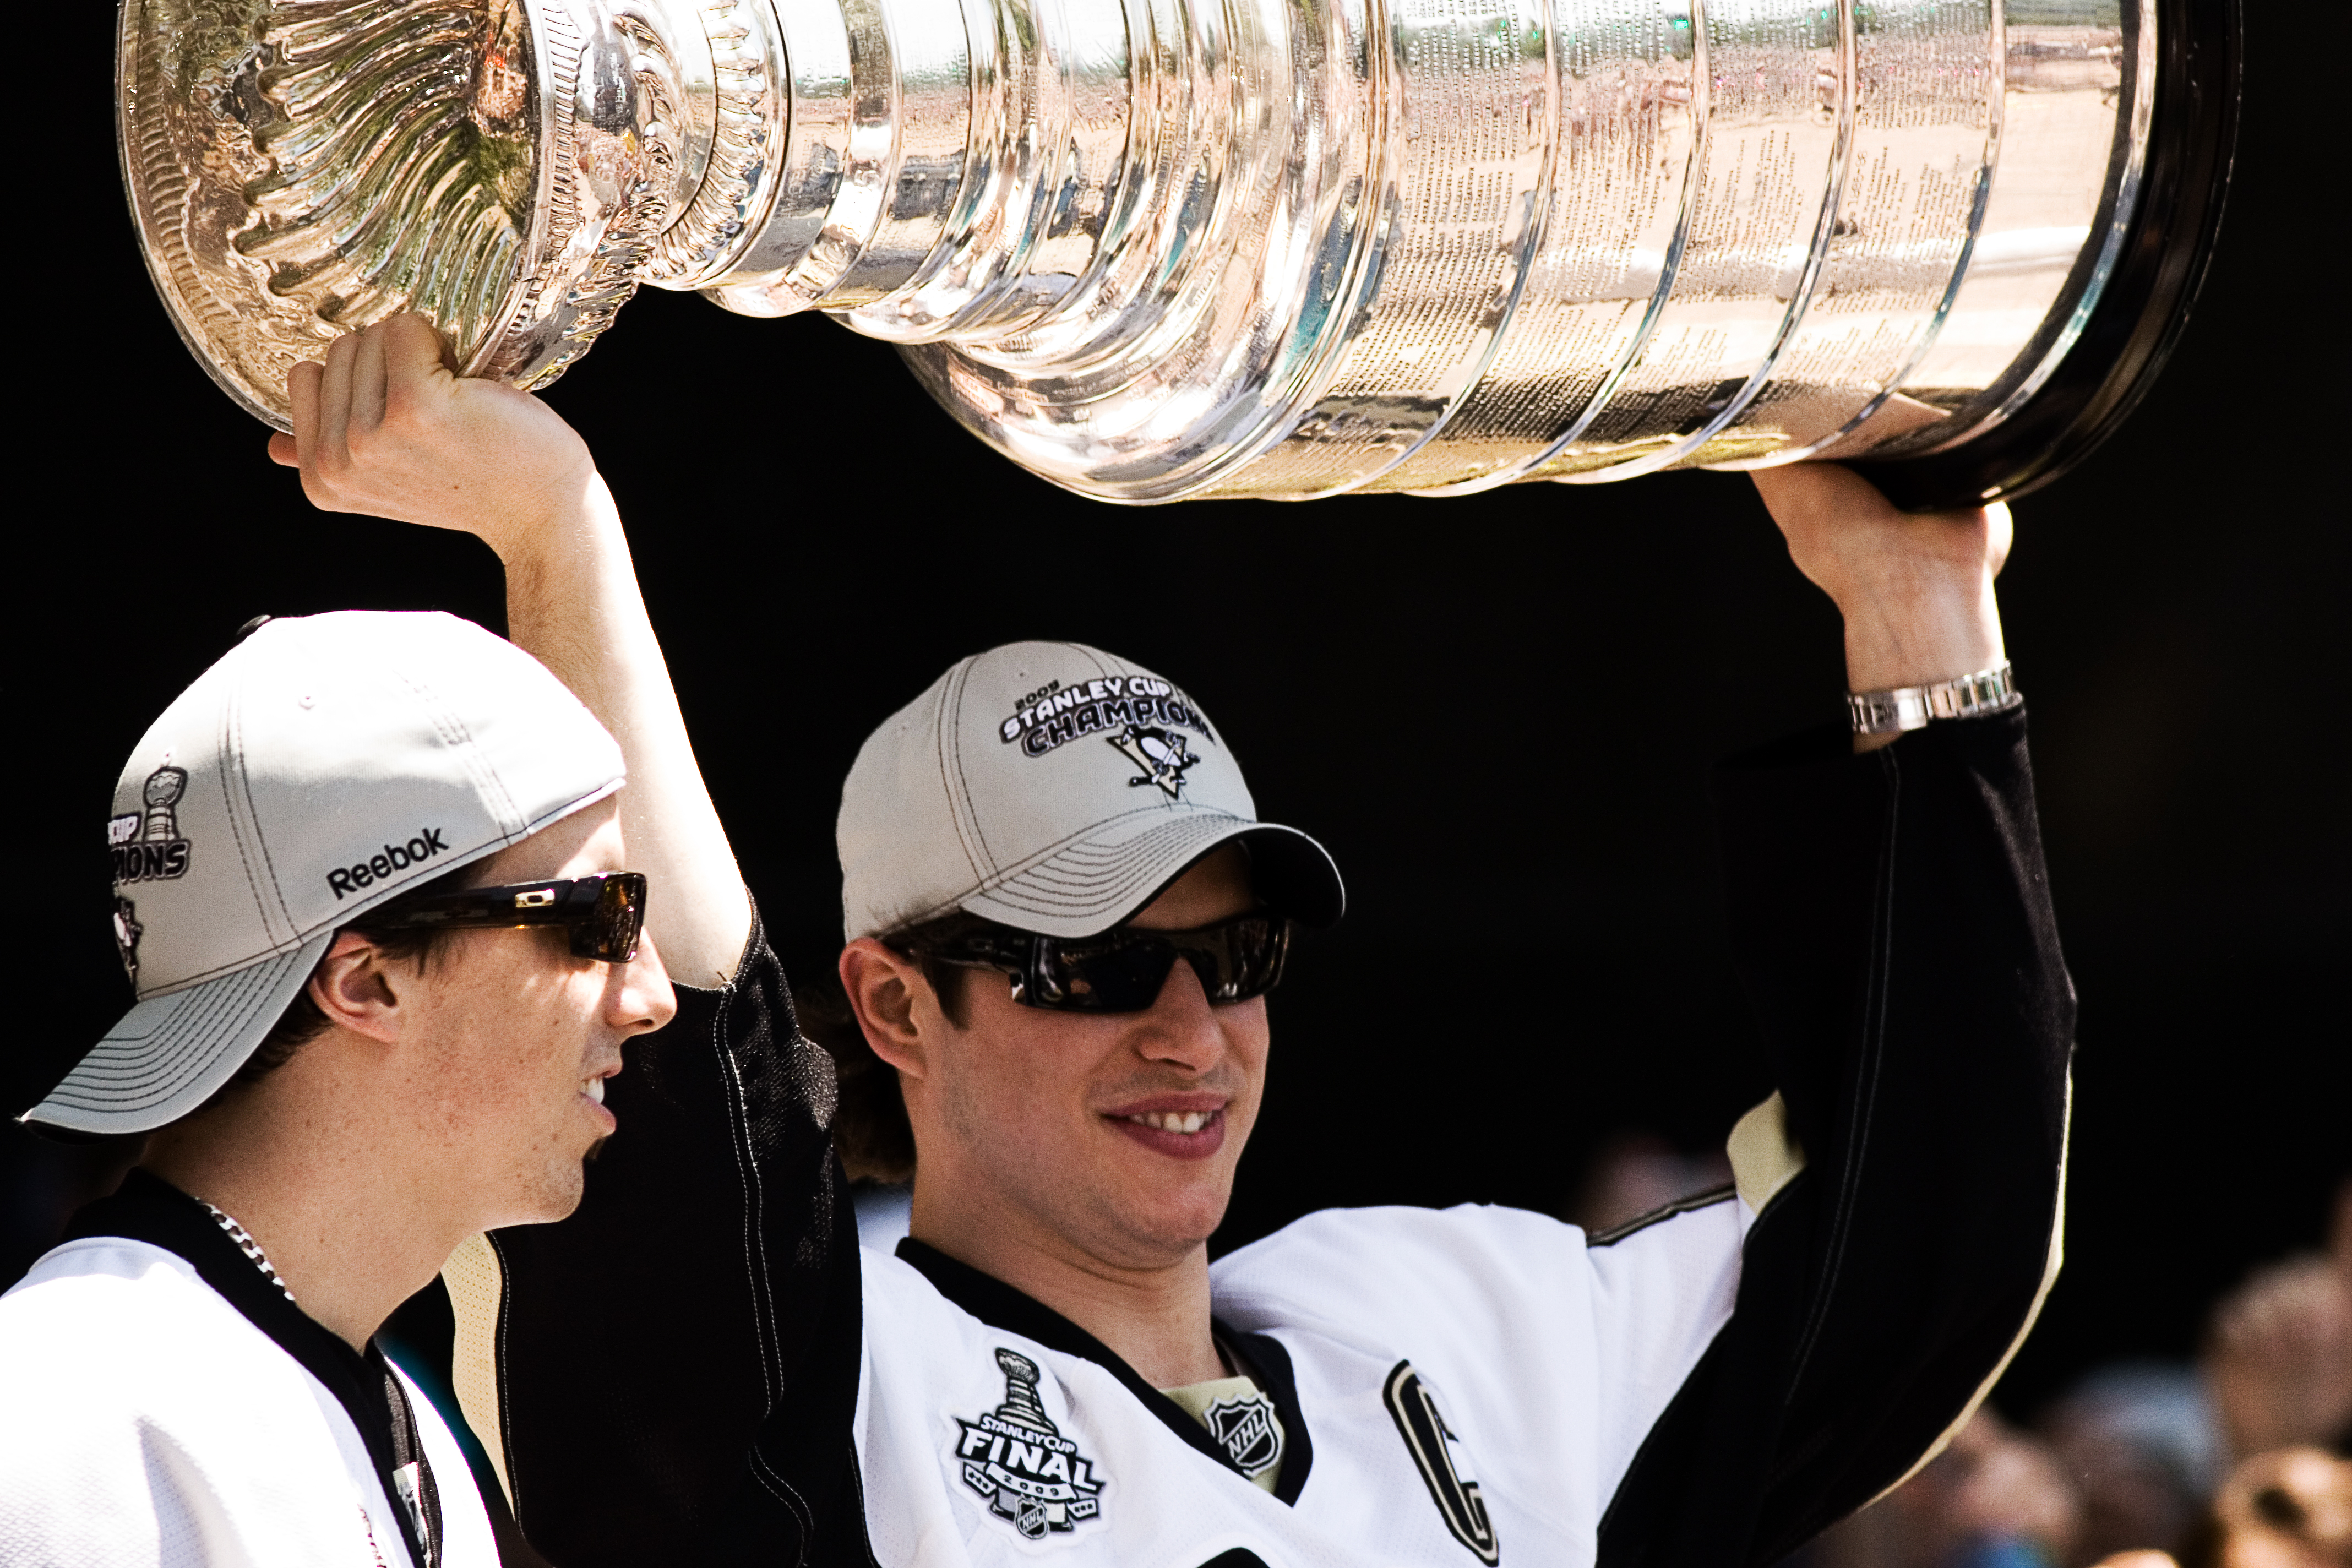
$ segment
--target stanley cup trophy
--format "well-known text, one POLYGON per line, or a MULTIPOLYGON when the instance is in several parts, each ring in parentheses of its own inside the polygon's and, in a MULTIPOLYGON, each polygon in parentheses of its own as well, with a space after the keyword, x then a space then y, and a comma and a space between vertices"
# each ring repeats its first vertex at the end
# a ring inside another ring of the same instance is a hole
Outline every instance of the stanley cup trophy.
POLYGON ((344 332, 413 308, 448 333, 467 372, 542 387, 587 350, 640 284, 696 291, 748 316, 816 310, 898 345, 921 383, 975 436, 1055 484, 1105 500, 1470 492, 1519 480, 1608 481, 1685 465, 1741 468, 1828 455, 1853 460, 1905 505, 1950 505, 2022 493, 2075 462, 2128 412, 2178 336, 2218 226, 2237 113, 2237 0, 123 0, 118 121, 127 186, 153 279, 192 349, 242 406, 287 428, 286 372, 344 332))

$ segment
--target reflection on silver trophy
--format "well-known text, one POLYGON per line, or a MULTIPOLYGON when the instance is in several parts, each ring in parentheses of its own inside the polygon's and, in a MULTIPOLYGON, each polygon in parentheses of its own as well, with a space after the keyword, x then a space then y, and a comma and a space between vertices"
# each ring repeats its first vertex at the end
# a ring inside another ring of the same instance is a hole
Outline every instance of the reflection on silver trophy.
POLYGON ((343 331, 415 307, 452 335, 469 372, 543 386, 587 349, 640 283, 694 290, 754 317, 817 310, 898 345, 920 381, 973 433, 1033 471, 1080 493, 1121 501, 1395 490, 1456 495, 1534 478, 1591 483, 1690 465, 1740 468, 1821 455, 1867 457, 1889 490, 1916 504, 2013 494, 2052 477, 2112 428, 2156 371, 2192 298, 2218 219, 2236 111, 2235 0, 124 0, 120 119, 129 191, 154 279, 191 346, 241 405, 283 427, 285 372, 343 331))

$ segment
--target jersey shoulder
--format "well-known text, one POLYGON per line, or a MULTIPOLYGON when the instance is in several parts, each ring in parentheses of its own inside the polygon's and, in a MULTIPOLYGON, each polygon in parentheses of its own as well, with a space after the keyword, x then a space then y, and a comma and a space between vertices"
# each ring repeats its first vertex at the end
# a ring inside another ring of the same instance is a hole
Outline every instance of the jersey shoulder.
POLYGON ((1729 1194, 1681 1207, 1610 1237, 1590 1237, 1580 1228, 1530 1211, 1473 1204, 1446 1209, 1371 1208, 1318 1212, 1213 1266, 1215 1312, 1238 1328, 1274 1334, 1309 1357, 1318 1338, 1409 1361, 1423 1381, 1490 1435, 1488 1463, 1500 1475, 1525 1463, 1524 1489, 1536 1496, 1562 1466, 1594 1477, 1600 1500, 1610 1496, 1643 1437, 1729 1318, 1736 1297, 1748 1211, 1729 1194))
POLYGON ((1545 1215, 1507 1206, 1470 1204, 1442 1209, 1392 1206, 1320 1210, 1225 1257, 1212 1266, 1213 1288, 1220 1314, 1235 1322, 1266 1320, 1269 1313, 1343 1322, 1390 1318, 1403 1327, 1466 1327, 1496 1312, 1534 1303, 1551 1315, 1571 1298, 1717 1283, 1727 1266, 1734 1264, 1753 1215, 1728 1188, 1676 1204, 1622 1227, 1593 1235, 1545 1215))
POLYGON ((1284 1322, 1375 1330, 1413 1340, 1500 1329, 1505 1320, 1537 1305, 1548 1315, 1584 1295, 1591 1284, 1584 1235, 1579 1228, 1531 1211, 1484 1205, 1465 1205, 1445 1209, 1392 1206, 1320 1210, 1218 1261, 1211 1270, 1217 1314, 1239 1327, 1256 1330, 1284 1322))
POLYGON ((97 1237, 52 1248, 0 1300, 0 1375, 7 1378, 13 1406, 56 1402, 47 1415, 62 1423, 61 1431, 112 1423, 132 1410, 160 1418, 218 1392, 225 1382, 247 1383, 263 1352, 286 1360, 182 1259, 147 1242, 97 1237))
POLYGON ((226 1560, 358 1565, 404 1562, 404 1549, 356 1430, 322 1386, 174 1255, 145 1242, 95 1237, 52 1249, 0 1301, 0 1384, 10 1391, 0 1415, 0 1560, 194 1563, 226 1560))

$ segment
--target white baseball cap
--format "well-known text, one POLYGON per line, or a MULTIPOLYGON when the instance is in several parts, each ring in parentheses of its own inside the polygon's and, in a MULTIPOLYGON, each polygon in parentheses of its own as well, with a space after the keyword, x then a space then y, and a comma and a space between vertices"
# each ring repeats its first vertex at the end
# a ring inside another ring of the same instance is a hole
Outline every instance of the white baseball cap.
POLYGON ((877 934, 958 910, 1044 935, 1070 938, 1097 934, 1122 922, 1209 852, 1235 839, 1250 847, 1255 890, 1274 908, 1311 926, 1333 924, 1344 910, 1344 888, 1328 853, 1297 829, 1260 822, 1236 760, 1192 698, 1151 670, 1073 642, 1021 642, 963 659, 868 737, 847 777, 837 827, 846 937, 877 934))
POLYGON ((298 994, 341 925, 406 889, 511 844, 619 789, 625 780, 619 746, 589 710, 538 660, 476 625, 445 614, 348 612, 267 621, 203 674, 146 732, 120 778, 107 830, 114 870, 116 939, 138 1002, 25 1120, 91 1132, 134 1132, 162 1126, 196 1109, 236 1072, 298 994))

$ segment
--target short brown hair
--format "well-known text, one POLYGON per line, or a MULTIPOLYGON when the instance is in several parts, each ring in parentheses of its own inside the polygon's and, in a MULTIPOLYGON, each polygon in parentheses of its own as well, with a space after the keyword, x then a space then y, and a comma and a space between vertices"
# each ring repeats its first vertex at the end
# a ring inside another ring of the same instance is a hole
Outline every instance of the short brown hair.
POLYGON ((794 989, 794 1010, 803 1032, 829 1053, 835 1064, 838 1092, 831 1135, 834 1146, 850 1180, 898 1184, 912 1180, 916 1147, 896 1071, 871 1050, 835 973, 814 968, 794 989))
MULTIPOLYGON (((913 1178, 918 1152, 897 1071, 872 1051, 833 969, 813 970, 795 990, 795 1009, 803 1031, 835 1058, 840 1095, 833 1128, 833 1142, 850 1179, 900 1184, 913 1178)), ((961 1027, 966 1023, 965 987, 973 972, 932 956, 938 947, 992 922, 957 911, 885 932, 880 940, 894 952, 915 960, 950 1020, 961 1027)))

